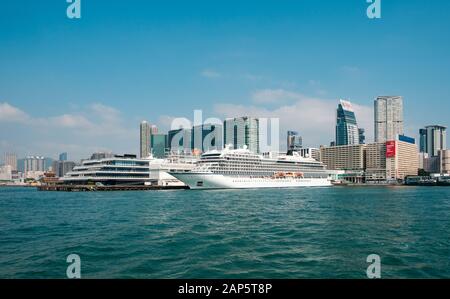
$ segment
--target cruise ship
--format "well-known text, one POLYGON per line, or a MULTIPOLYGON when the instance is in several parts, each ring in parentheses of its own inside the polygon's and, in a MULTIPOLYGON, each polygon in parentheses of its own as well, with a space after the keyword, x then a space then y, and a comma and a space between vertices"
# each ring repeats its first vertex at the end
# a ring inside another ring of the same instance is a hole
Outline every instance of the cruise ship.
POLYGON ((266 188, 309 187, 321 187, 332 186, 330 177, 326 169, 324 164, 312 158, 305 158, 294 152, 290 154, 277 154, 271 153, 264 155, 255 154, 245 147, 241 149, 233 149, 228 145, 223 151, 211 151, 203 154, 193 170, 185 172, 168 172, 173 176, 186 184, 192 189, 233 189, 266 188))

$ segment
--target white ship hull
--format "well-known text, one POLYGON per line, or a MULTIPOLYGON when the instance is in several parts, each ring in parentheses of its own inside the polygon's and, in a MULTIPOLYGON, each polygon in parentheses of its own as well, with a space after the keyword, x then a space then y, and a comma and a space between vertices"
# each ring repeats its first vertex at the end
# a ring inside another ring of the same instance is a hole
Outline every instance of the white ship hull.
POLYGON ((184 173, 172 173, 170 174, 183 182, 191 188, 189 189, 242 189, 265 188, 282 188, 305 187, 327 187, 332 186, 331 181, 326 178, 255 178, 240 176, 225 176, 220 174, 204 173, 197 173, 188 172, 184 173))

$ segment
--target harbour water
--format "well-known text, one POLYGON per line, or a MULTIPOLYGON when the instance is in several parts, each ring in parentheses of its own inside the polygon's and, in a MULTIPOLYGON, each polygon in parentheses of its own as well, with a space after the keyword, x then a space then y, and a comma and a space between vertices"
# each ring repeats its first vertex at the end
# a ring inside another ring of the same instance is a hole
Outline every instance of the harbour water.
POLYGON ((0 278, 66 278, 66 257, 75 252, 81 259, 82 278, 366 278, 367 255, 378 254, 381 258, 383 278, 450 278, 450 187, 335 187, 330 188, 278 189, 263 190, 167 191, 94 192, 76 193, 52 192, 39 192, 32 188, 0 188, 0 278))

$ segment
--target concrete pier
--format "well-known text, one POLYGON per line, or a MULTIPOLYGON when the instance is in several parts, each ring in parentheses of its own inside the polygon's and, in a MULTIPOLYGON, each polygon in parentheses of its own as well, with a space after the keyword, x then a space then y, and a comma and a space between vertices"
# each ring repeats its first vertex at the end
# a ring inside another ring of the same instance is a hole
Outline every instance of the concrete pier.
POLYGON ((50 191, 73 192, 87 192, 110 191, 134 191, 157 190, 173 190, 190 189, 186 186, 163 186, 153 185, 147 186, 141 185, 137 186, 129 185, 131 186, 121 185, 102 186, 92 185, 63 185, 58 184, 54 185, 42 185, 37 187, 39 191, 50 191))

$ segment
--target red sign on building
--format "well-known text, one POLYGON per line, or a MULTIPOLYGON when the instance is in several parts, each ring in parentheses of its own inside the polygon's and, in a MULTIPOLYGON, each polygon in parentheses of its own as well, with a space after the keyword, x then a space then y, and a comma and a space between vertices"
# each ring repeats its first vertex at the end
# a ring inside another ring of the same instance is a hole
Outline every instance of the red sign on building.
POLYGON ((396 157, 396 141, 387 141, 386 144, 386 158, 392 158, 396 157))

